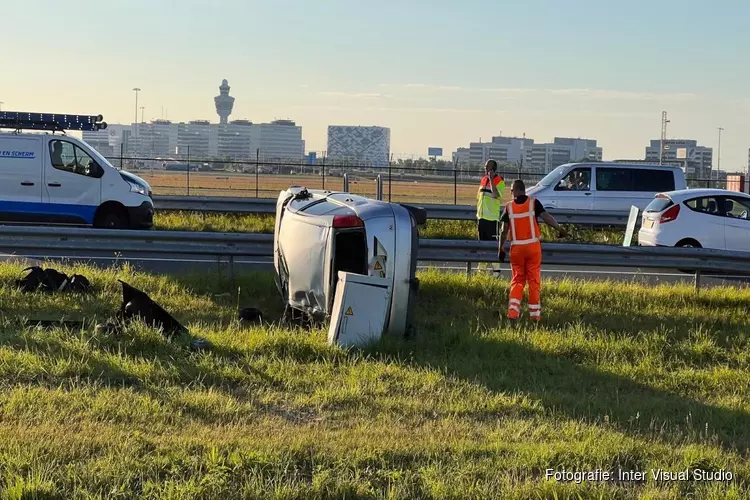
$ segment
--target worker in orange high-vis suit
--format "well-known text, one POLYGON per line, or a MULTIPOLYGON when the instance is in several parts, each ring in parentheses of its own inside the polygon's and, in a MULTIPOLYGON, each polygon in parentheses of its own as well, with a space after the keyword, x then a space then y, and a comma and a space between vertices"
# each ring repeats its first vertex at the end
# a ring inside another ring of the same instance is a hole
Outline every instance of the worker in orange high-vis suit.
POLYGON ((540 218, 559 232, 562 238, 568 234, 546 210, 539 201, 526 195, 524 182, 519 179, 513 182, 512 191, 513 200, 507 203, 501 219, 503 226, 499 243, 498 258, 502 263, 505 258, 504 245, 510 232, 510 261, 512 274, 508 313, 508 318, 515 320, 521 317, 521 304, 527 282, 529 287, 528 305, 529 317, 535 321, 541 320, 541 310, 540 289, 542 252, 539 225, 536 218, 540 218))

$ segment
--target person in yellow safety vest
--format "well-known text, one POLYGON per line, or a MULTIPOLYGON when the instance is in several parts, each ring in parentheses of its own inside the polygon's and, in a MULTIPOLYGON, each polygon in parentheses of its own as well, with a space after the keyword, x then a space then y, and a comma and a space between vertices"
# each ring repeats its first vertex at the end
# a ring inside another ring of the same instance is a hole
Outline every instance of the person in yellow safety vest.
MULTIPOLYGON (((481 241, 492 241, 497 239, 502 196, 505 190, 505 184, 503 178, 497 174, 497 161, 490 159, 485 163, 485 175, 481 178, 480 186, 477 193, 477 209, 478 239, 481 241)), ((495 277, 499 277, 501 269, 499 263, 492 263, 492 265, 495 277)))
POLYGON ((500 237, 498 252, 498 260, 502 263, 505 259, 504 245, 510 231, 511 239, 510 260, 512 275, 508 311, 508 319, 517 320, 521 315, 521 304, 527 282, 529 287, 528 308, 530 319, 540 322, 541 316, 540 284, 542 255, 540 227, 536 219, 539 218, 556 229, 562 238, 568 234, 546 210, 539 201, 526 195, 523 180, 515 180, 512 186, 513 201, 507 203, 501 219, 503 226, 500 237))

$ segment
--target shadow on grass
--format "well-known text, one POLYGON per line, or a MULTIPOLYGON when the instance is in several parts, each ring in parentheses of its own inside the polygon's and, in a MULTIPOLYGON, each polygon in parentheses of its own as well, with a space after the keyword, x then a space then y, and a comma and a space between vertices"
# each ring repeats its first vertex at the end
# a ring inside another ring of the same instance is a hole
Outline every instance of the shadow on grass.
MULTIPOLYGON (((418 308, 419 332, 413 341, 387 341, 370 352, 375 357, 385 355, 411 358, 411 362, 422 367, 445 370, 450 374, 481 385, 494 392, 522 393, 540 401, 550 415, 562 415, 570 419, 611 426, 625 433, 674 444, 687 443, 708 443, 745 453, 750 445, 750 415, 746 412, 717 407, 675 393, 653 388, 643 383, 577 362, 574 351, 570 356, 545 352, 528 342, 496 339, 478 333, 483 329, 496 327, 502 321, 496 311, 477 310, 476 289, 466 289, 466 294, 454 292, 450 294, 450 326, 446 325, 445 313, 440 317, 434 312, 442 299, 442 311, 446 308, 445 297, 448 292, 441 284, 420 290, 422 302, 418 308)), ((653 328, 670 319, 649 319, 634 323, 632 317, 606 311, 607 323, 620 323, 623 329, 653 328)), ((583 320, 570 310, 562 310, 549 326, 554 332, 556 323, 564 324, 568 319, 583 320)), ((530 331, 537 326, 527 322, 510 327, 530 331)), ((716 328, 716 323, 693 321, 692 326, 700 325, 716 328)), ((593 325, 601 324, 603 316, 589 319, 593 325)))

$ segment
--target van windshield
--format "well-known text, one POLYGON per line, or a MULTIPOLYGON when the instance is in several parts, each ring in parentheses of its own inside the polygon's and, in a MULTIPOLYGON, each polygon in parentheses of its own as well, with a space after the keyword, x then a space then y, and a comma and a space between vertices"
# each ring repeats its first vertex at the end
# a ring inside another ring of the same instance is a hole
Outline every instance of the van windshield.
POLYGON ((559 166, 544 177, 538 184, 539 185, 544 187, 548 187, 556 183, 560 179, 563 174, 565 170, 565 166, 559 166))
POLYGON ((109 167, 116 170, 106 158, 102 155, 94 148, 87 143, 81 141, 88 147, 87 152, 95 157, 98 163, 103 167, 109 167))

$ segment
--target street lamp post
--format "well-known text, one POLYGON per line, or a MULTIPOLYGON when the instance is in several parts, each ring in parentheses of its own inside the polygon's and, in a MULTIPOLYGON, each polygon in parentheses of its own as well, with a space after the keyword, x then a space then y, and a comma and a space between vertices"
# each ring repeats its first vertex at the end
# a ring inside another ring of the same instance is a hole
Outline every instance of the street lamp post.
MULTIPOLYGON (((717 181, 720 170, 721 156, 721 134, 724 129, 723 127, 717 127, 718 131, 718 145, 717 172, 717 181)), ((709 183, 710 181, 712 176, 710 171, 709 176, 709 183)))
POLYGON ((136 139, 135 144, 134 152, 134 156, 137 157, 138 151, 138 135, 139 137, 138 130, 138 93, 142 90, 137 87, 132 89, 135 93, 135 118, 134 123, 135 131, 134 129, 136 139))
POLYGON ((145 107, 141 106, 140 108, 141 112, 141 123, 145 123, 144 120, 144 113, 145 107))

